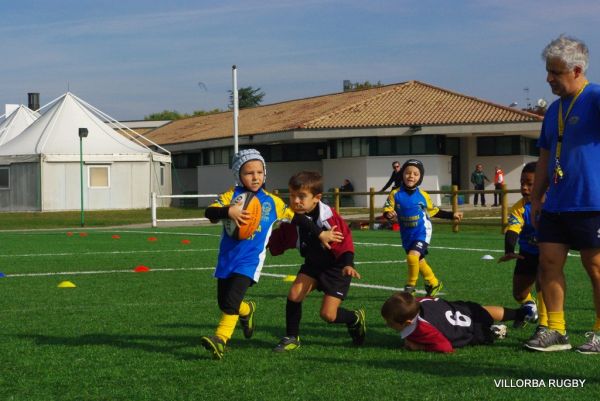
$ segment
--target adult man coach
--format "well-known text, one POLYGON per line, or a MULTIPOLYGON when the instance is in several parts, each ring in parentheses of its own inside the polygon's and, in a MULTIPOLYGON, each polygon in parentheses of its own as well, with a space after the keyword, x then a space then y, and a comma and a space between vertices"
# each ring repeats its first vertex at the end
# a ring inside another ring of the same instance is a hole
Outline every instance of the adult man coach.
POLYGON ((600 85, 588 83, 585 74, 588 64, 589 53, 585 42, 562 35, 548 43, 541 56, 546 61, 547 81, 553 93, 559 97, 549 108, 545 116, 538 145, 540 152, 531 202, 531 212, 534 219, 539 213, 538 230, 542 292, 548 313, 548 328, 539 330, 524 344, 527 348, 539 351, 558 351, 571 349, 567 334, 564 311, 565 287, 564 265, 570 248, 580 250, 582 262, 592 282, 596 319, 592 332, 586 334, 588 341, 576 350, 588 354, 600 354, 600 173, 600 85), (547 190, 546 202, 542 205, 542 197, 547 190))

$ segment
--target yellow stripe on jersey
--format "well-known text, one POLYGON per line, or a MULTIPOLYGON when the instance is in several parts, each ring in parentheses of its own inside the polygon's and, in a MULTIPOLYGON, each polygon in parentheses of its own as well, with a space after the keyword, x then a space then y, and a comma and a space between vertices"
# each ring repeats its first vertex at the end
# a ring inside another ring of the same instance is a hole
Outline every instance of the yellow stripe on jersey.
POLYGON ((509 213, 508 224, 506 230, 514 231, 516 234, 520 234, 525 224, 524 213, 525 215, 525 203, 523 198, 516 203, 512 207, 509 213))

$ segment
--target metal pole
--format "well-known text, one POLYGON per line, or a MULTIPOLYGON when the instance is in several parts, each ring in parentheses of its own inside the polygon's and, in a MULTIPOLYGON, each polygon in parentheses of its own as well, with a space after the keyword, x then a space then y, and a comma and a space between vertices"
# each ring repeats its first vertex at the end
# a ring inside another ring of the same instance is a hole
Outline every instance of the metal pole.
POLYGON ((83 227, 85 223, 84 222, 84 197, 83 193, 84 189, 83 182, 83 148, 82 143, 84 138, 88 136, 88 128, 78 128, 78 134, 80 141, 80 184, 81 206, 81 227, 83 227))
POLYGON ((152 227, 155 228, 157 227, 157 212, 156 208, 157 206, 157 202, 156 193, 152 191, 151 198, 151 213, 152 223, 152 227))
POLYGON ((233 111, 234 143, 234 153, 238 153, 238 126, 239 108, 239 104, 237 82, 237 69, 236 65, 232 65, 232 81, 233 90, 232 88, 233 106, 233 111))
POLYGON ((82 146, 83 138, 84 137, 80 136, 80 184, 81 206, 81 227, 84 227, 84 204, 83 185, 83 157, 82 146))

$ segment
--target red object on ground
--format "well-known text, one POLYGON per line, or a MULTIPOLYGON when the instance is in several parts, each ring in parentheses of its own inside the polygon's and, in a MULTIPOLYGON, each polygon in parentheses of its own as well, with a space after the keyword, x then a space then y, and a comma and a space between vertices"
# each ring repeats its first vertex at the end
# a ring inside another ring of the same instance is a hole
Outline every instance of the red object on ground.
POLYGON ((394 223, 393 225, 392 223, 392 230, 395 231, 400 231, 400 225, 398 223, 394 223))
POLYGON ((191 243, 192 242, 188 239, 183 239, 181 242, 182 244, 187 245, 191 243))
POLYGON ((148 237, 148 241, 152 242, 157 241, 157 238, 155 237, 148 237))
POLYGON ((73 232, 67 232, 66 234, 68 237, 72 237, 73 236, 73 232))
POLYGON ((88 235, 88 233, 84 232, 80 232, 79 235, 81 237, 87 237, 88 235))
POLYGON ((150 271, 150 268, 146 266, 140 265, 134 269, 134 272, 146 272, 150 271))
POLYGON ((111 238, 116 239, 120 239, 121 238, 120 235, 115 234, 111 236, 113 237, 111 238))

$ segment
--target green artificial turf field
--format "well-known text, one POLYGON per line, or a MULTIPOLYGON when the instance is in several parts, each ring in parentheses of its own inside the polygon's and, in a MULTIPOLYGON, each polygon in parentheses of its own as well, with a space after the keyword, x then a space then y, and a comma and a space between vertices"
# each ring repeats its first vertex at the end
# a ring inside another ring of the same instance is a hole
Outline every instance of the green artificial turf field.
MULTIPOLYGON (((301 331, 302 348, 283 356, 270 351, 284 333, 286 292, 290 285, 282 277, 295 274, 301 260, 295 251, 266 260, 261 281, 249 290, 248 298, 257 301, 257 328, 253 339, 246 340, 237 328, 222 361, 214 361, 199 344, 199 336, 212 334, 220 316, 216 303, 216 282, 212 276, 219 240, 220 226, 196 228, 162 228, 151 230, 103 229, 84 231, 88 236, 62 231, 21 231, 0 233, 0 340, 0 401, 96 400, 399 400, 482 399, 488 400, 595 399, 600 392, 596 357, 581 355, 575 352, 534 353, 523 350, 520 344, 532 334, 533 326, 509 331, 509 337, 492 346, 463 348, 450 355, 403 351, 398 334, 385 327, 378 310, 393 288, 402 288, 407 271, 397 232, 385 231, 354 231, 357 267, 363 278, 355 281, 344 306, 367 308, 367 339, 364 347, 353 347, 344 327, 326 324, 318 317, 321 295, 313 292, 304 303, 301 331), (582 388, 550 387, 570 383, 562 379, 586 380, 582 388), (57 288, 62 281, 71 281, 77 288, 57 288), (149 266, 150 272, 134 273, 137 266, 149 266), (526 382, 547 387, 522 387, 526 382)), ((511 293, 513 263, 497 264, 504 242, 497 228, 473 228, 454 235, 448 226, 436 226, 428 260, 439 278, 445 283, 444 298, 470 300, 485 304, 515 305, 511 293), (497 260, 481 260, 488 253, 497 260)), ((594 321, 591 286, 577 257, 570 257, 566 269, 568 285, 567 318, 572 345, 579 345, 594 321)))

